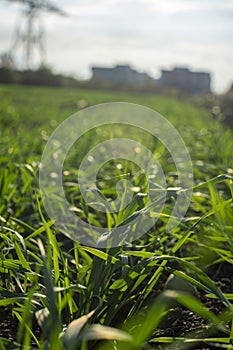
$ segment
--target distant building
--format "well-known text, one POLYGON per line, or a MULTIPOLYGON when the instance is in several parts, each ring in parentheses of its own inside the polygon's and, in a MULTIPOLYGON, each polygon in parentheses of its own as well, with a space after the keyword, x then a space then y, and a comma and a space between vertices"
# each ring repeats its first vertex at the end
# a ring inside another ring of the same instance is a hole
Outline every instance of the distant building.
POLYGON ((91 81, 95 84, 109 85, 113 86, 130 87, 138 87, 138 88, 146 86, 150 82, 154 80, 145 73, 141 73, 133 69, 128 65, 118 65, 112 68, 98 67, 92 67, 93 75, 91 81))
POLYGON ((201 72, 193 72, 186 68, 175 68, 172 70, 162 70, 162 74, 160 79, 157 81, 160 86, 169 88, 171 87, 191 93, 196 94, 202 94, 209 93, 210 91, 211 78, 209 73, 201 72))
POLYGON ((139 72, 133 69, 128 65, 118 65, 108 68, 104 67, 92 67, 93 76, 92 76, 91 83, 97 86, 108 87, 115 87, 141 89, 147 89, 152 90, 156 88, 164 88, 166 89, 173 88, 195 94, 202 94, 209 93, 210 91, 211 78, 209 73, 201 72, 193 72, 186 68, 175 68, 172 70, 162 70, 161 78, 157 80, 154 79, 147 74, 139 72))

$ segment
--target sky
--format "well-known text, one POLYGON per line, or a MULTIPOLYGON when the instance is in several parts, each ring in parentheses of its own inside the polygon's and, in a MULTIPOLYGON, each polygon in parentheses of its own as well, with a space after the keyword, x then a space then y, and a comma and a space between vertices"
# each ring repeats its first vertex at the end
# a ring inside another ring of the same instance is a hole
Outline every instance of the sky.
MULTIPOLYGON (((113 66, 117 64, 129 64, 135 69, 149 73, 153 78, 158 78, 162 69, 171 69, 175 66, 188 67, 193 70, 210 72, 212 76, 212 88, 214 92, 221 93, 228 90, 233 81, 233 0, 65 0, 50 0, 56 5, 68 13, 67 17, 62 17, 55 14, 47 14, 41 13, 40 22, 46 30, 46 59, 48 63, 55 71, 67 74, 78 78, 85 79, 91 77, 91 69, 92 65, 105 66, 113 66)), ((0 53, 6 52, 13 45, 13 34, 22 19, 22 6, 2 0, 0 4, 0 53)), ((22 57, 22 53, 18 52, 17 57, 22 57)))

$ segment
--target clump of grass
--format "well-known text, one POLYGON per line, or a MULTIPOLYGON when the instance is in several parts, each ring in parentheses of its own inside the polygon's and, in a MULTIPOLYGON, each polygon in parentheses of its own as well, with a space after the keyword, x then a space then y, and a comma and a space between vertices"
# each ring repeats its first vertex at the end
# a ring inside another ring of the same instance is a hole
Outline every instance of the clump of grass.
MULTIPOLYGON (((230 270, 233 261, 232 164, 232 134, 217 123, 209 124, 210 120, 206 111, 196 109, 190 105, 160 97, 160 112, 168 115, 178 128, 188 145, 194 165, 195 181, 191 205, 185 218, 180 225, 168 233, 165 228, 170 217, 172 196, 168 197, 163 211, 159 219, 149 232, 137 239, 134 243, 114 248, 92 248, 71 240, 60 232, 46 215, 39 191, 38 180, 39 161, 42 148, 55 125, 54 119, 59 122, 73 110, 76 102, 83 98, 90 104, 114 100, 142 101, 149 106, 157 109, 158 98, 152 96, 128 95, 115 95, 101 92, 47 89, 40 89, 41 102, 37 107, 35 103, 39 88, 30 88, 30 95, 27 88, 1 86, 0 93, 2 97, 0 120, 5 129, 1 131, 0 214, 0 307, 0 349, 34 348, 51 349, 147 349, 159 347, 186 349, 203 344, 232 349, 233 327, 232 290, 220 290, 212 272, 224 264, 230 270), (201 336, 194 331, 175 337, 169 334, 169 315, 177 309, 187 309, 205 321, 201 336), (164 287, 167 277, 172 274, 197 290, 194 296, 186 288, 168 290, 164 287), (210 300, 218 303, 220 311, 208 307, 210 300), (168 335, 162 337, 160 331, 165 321, 168 335), (15 127, 18 131, 17 141, 12 131, 15 127), (187 115, 191 116, 188 124, 187 115)), ((94 224, 119 225, 143 208, 143 198, 135 195, 133 204, 120 212, 106 216, 85 206, 76 181, 77 169, 72 167, 72 162, 67 162, 65 181, 66 194, 79 216, 94 224)), ((123 174, 116 164, 106 164, 105 171, 99 174, 99 192, 106 198, 114 198, 117 178, 123 174)), ((123 164, 135 186, 146 192, 145 177, 134 164, 123 164)), ((176 178, 166 162, 160 157, 170 186, 176 188, 176 178)), ((152 140, 148 140, 156 153, 162 146, 152 140)), ((82 140, 82 149, 89 148, 90 136, 82 140)), ((103 133, 94 131, 97 141, 106 136, 106 129, 103 133)), ((157 216, 155 211, 150 214, 157 216)))

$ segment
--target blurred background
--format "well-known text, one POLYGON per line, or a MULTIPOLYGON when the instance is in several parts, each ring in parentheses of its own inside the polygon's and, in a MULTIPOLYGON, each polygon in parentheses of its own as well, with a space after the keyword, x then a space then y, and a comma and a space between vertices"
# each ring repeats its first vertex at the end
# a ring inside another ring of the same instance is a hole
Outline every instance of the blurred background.
POLYGON ((62 74, 80 80, 89 80, 92 76, 92 66, 111 67, 117 65, 128 65, 139 72, 145 72, 154 79, 160 79, 162 69, 171 70, 175 67, 189 68, 195 71, 207 72, 211 74, 211 87, 213 92, 221 94, 229 90, 232 80, 233 47, 232 43, 233 33, 233 0, 227 0, 81 0, 69 0, 65 2, 60 0, 44 1, 22 0, 12 1, 0 0, 0 52, 2 56, 2 65, 14 67, 20 70, 37 69, 43 65, 57 74, 62 74), (30 11, 31 11, 31 39, 30 60, 27 59, 27 46, 30 11))

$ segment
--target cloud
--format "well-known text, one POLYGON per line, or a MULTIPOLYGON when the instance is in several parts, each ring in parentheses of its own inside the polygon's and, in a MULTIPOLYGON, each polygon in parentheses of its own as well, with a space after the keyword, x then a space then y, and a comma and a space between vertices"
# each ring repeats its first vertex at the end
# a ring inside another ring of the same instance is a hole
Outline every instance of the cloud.
POLYGON ((203 1, 195 0, 156 0, 158 1, 150 0, 140 0, 144 3, 153 11, 160 13, 172 14, 173 13, 179 13, 183 12, 184 13, 191 12, 196 11, 194 12, 203 11, 233 11, 233 4, 231 0, 221 0, 223 1, 215 0, 201 0, 203 1))

